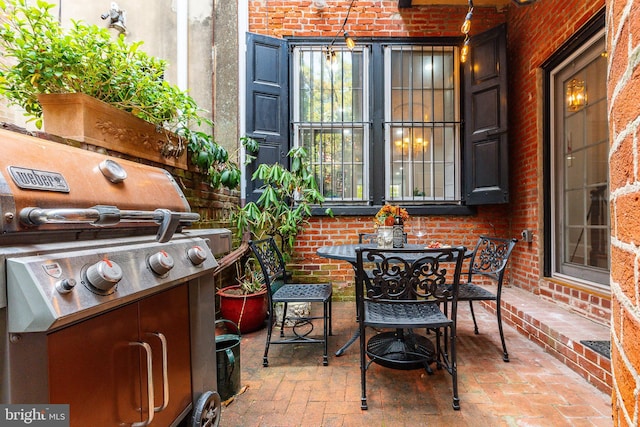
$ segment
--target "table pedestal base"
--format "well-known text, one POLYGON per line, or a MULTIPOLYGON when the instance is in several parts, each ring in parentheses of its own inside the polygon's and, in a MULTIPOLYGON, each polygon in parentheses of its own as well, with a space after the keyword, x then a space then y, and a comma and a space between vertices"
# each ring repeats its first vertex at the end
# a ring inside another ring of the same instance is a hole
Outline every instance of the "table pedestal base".
POLYGON ((394 332, 385 332, 372 336, 367 343, 367 354, 373 362, 392 369, 411 370, 425 368, 429 370, 428 365, 436 361, 435 349, 433 343, 425 337, 412 332, 399 329, 394 332))

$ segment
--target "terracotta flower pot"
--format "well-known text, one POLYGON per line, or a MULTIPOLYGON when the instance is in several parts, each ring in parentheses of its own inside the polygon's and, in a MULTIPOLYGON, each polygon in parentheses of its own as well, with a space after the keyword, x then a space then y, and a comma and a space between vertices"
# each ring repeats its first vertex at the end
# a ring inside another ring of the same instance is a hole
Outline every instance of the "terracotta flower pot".
POLYGON ((47 133, 109 149, 121 153, 184 169, 187 169, 187 157, 185 147, 176 135, 154 125, 118 108, 82 93, 65 93, 61 94, 41 94, 38 98, 43 110, 44 129, 47 133))
POLYGON ((220 311, 222 318, 229 320, 238 325, 242 334, 260 329, 264 326, 267 313, 267 300, 266 289, 257 293, 244 295, 241 293, 239 285, 233 285, 218 290, 217 293, 220 299, 220 311))

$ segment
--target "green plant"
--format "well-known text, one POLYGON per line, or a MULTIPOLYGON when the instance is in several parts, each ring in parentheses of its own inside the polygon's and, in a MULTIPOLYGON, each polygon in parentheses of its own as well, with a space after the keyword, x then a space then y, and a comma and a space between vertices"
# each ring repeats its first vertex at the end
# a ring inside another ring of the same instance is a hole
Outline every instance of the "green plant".
POLYGON ((243 274, 240 273, 240 267, 237 267, 237 279, 240 285, 241 292, 245 295, 259 292, 265 288, 265 281, 260 268, 255 257, 251 256, 244 261, 243 274))
POLYGON ((234 162, 229 160, 229 154, 226 149, 214 141, 213 136, 204 132, 196 131, 183 132, 177 134, 183 134, 187 140, 187 147, 192 154, 191 159, 192 163, 198 166, 198 168, 209 176, 210 183, 215 189, 222 185, 231 189, 237 188, 240 182, 241 174, 238 165, 234 162))
POLYGON ((149 55, 141 49, 142 42, 127 43, 122 35, 113 40, 107 29, 73 20, 69 29, 64 29, 50 11, 55 5, 39 0, 32 7, 24 0, 0 0, 0 48, 4 57, 0 64, 0 95, 24 109, 26 115, 38 129, 42 127, 42 110, 38 100, 38 94, 81 92, 98 99, 172 132, 187 141, 187 148, 193 153, 192 160, 209 179, 212 186, 216 188, 222 184, 234 189, 239 183, 239 171, 237 165, 229 160, 227 152, 205 133, 191 130, 191 126, 213 125, 191 96, 165 80, 166 61, 149 55))
MULTIPOLYGON (((304 147, 298 147, 289 151, 290 167, 289 171, 280 163, 270 164, 260 164, 251 177, 252 181, 259 180, 263 182, 262 188, 263 192, 256 202, 250 202, 235 211, 232 218, 237 228, 238 235, 242 235, 245 231, 249 231, 259 239, 267 235, 279 237, 282 254, 289 259, 298 234, 308 225, 308 219, 312 214, 311 209, 313 205, 320 205, 324 202, 324 198, 320 192, 312 169, 308 161, 308 155, 304 147)), ((250 139, 252 151, 246 141, 242 141, 249 152, 255 153, 258 147, 256 142, 250 139)), ((326 213, 332 217, 332 209, 326 209, 326 213)))

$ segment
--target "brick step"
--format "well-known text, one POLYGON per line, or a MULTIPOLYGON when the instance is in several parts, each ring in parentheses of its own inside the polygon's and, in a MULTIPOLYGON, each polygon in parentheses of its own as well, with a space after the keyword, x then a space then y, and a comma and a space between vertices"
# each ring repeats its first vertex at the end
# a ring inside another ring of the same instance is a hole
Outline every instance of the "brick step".
MULTIPOLYGON (((571 312, 551 302, 543 300, 538 296, 518 288, 503 288, 502 301, 503 324, 512 326, 520 333, 552 355, 584 378, 602 392, 610 394, 612 387, 611 360, 579 342, 583 340, 610 340, 610 328, 571 312)), ((482 305, 495 314, 495 302, 483 302, 482 305)))

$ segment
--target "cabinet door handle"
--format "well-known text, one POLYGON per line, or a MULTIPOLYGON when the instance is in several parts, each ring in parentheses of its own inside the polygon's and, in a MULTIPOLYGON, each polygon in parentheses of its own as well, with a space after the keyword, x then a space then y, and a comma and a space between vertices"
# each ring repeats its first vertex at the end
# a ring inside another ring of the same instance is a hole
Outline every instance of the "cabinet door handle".
POLYGON ((167 407, 169 400, 169 393, 168 370, 167 345, 166 337, 161 332, 157 332, 153 333, 147 333, 160 339, 161 344, 162 356, 162 370, 163 392, 163 400, 162 405, 154 408, 154 412, 159 412, 163 410, 167 407))
POLYGON ((152 352, 151 348, 149 344, 145 342, 130 342, 129 345, 134 346, 140 346, 144 349, 146 354, 147 374, 147 395, 148 403, 147 401, 148 411, 148 420, 134 423, 131 424, 132 427, 143 427, 148 425, 152 422, 154 415, 154 397, 152 360, 152 352))

